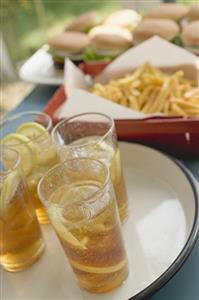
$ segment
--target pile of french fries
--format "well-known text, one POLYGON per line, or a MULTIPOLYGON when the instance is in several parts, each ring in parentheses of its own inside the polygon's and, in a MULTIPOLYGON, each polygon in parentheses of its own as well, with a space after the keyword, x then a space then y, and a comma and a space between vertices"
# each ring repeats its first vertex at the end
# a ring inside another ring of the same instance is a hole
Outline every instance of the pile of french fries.
POLYGON ((199 87, 196 87, 196 82, 184 78, 184 72, 180 70, 171 75, 163 72, 147 63, 146 63, 135 71, 134 73, 125 75, 124 77, 115 80, 111 80, 105 85, 98 83, 96 83, 90 91, 114 102, 144 113, 146 114, 161 113, 168 116, 199 116, 199 87))

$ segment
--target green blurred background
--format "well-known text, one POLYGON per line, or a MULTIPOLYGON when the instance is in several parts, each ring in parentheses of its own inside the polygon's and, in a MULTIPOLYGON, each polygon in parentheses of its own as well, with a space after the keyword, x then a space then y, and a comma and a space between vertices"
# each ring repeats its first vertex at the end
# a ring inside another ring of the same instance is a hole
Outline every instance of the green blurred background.
POLYGON ((116 10, 120 5, 119 1, 95 0, 86 1, 84 0, 79 1, 73 0, 4 0, 1 4, 1 12, 2 28, 4 39, 7 45, 8 50, 12 60, 16 63, 26 58, 35 52, 41 45, 45 43, 48 37, 54 33, 61 31, 74 17, 88 10, 92 10, 93 9, 98 11, 100 15, 104 16, 112 11, 116 10))
MULTIPOLYGON (((42 45, 47 41, 48 37, 55 33, 60 31, 76 16, 88 10, 94 9, 103 17, 122 6, 122 1, 116 0, 1 0, 0 8, 1 28, 6 46, 10 57, 15 66, 16 66, 22 62, 31 55, 42 45)), ((179 2, 189 4, 197 1, 187 0, 177 1, 179 2)), ((145 2, 147 3, 151 2, 152 5, 156 4, 156 1, 149 0, 145 2)))
MULTIPOLYGON (((19 104, 30 91, 34 88, 34 84, 29 82, 20 80, 18 76, 18 70, 23 63, 27 59, 47 41, 49 37, 56 33, 61 32, 72 19, 80 14, 89 10, 95 10, 103 18, 111 12, 121 8, 132 8, 137 10, 141 13, 162 2, 176 2, 173 0, 0 0, 0 20, 1 24, 0 35, 1 52, 0 61, 0 118, 19 104)), ((195 3, 199 0, 176 0, 178 2, 188 4, 195 3)))

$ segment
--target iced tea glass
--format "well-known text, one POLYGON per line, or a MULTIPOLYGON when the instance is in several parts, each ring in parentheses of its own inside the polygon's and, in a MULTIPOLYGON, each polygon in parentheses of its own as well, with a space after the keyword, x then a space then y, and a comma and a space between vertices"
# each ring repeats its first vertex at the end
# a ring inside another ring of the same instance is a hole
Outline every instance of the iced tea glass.
POLYGON ((119 148, 118 146, 114 121, 106 115, 98 113, 83 113, 61 121, 56 125, 52 132, 52 136, 58 155, 62 161, 72 158, 79 157, 88 157, 100 160, 106 164, 110 169, 111 176, 116 196, 121 221, 124 222, 128 215, 128 202, 121 161, 119 148))
POLYGON ((23 270, 33 264, 42 255, 44 248, 44 244, 38 222, 27 185, 24 179, 23 173, 20 168, 20 159, 19 155, 15 150, 4 147, 0 149, 1 154, 0 159, 0 262, 3 268, 8 271, 15 272, 23 270))
POLYGON ((33 201, 38 219, 41 224, 45 224, 49 222, 47 214, 39 199, 37 192, 37 185, 43 174, 59 161, 51 139, 50 132, 52 128, 52 120, 47 114, 39 112, 23 112, 4 119, 0 124, 1 143, 15 149, 20 153, 22 161, 22 165, 33 201))
POLYGON ((128 263, 121 232, 119 216, 115 199, 115 195, 108 169, 102 162, 88 158, 76 158, 59 164, 53 168, 43 176, 38 186, 38 192, 40 197, 48 212, 52 224, 56 232, 66 254, 79 282, 80 286, 90 292, 99 293, 107 292, 121 285, 128 276, 128 263))

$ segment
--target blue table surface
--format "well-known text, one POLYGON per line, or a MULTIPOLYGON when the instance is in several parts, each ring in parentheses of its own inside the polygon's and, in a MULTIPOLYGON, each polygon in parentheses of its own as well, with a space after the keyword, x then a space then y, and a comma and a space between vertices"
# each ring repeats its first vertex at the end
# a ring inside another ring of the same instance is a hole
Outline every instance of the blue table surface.
MULTIPOLYGON (((199 300, 199 240, 198 240, 191 254, 187 260, 182 267, 174 277, 163 287, 150 298, 152 300, 199 300)), ((20 105, 13 110, 10 114, 16 113, 24 111, 42 111, 57 88, 56 86, 48 86, 38 85, 21 103, 20 105)), ((184 160, 182 161, 197 179, 199 182, 199 160, 194 160, 190 159, 188 160, 184 160)))

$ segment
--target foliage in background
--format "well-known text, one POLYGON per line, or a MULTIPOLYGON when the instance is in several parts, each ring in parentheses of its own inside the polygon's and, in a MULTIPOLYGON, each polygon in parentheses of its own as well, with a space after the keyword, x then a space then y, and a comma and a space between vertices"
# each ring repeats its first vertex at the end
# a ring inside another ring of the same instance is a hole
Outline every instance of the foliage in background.
MULTIPOLYGON (((35 52, 40 46, 46 42, 49 36, 64 29, 69 22, 76 16, 89 10, 95 9, 102 17, 119 8, 122 1, 118 0, 1 0, 0 5, 0 9, 1 29, 8 47, 9 53, 12 59, 16 63, 22 61, 35 52)), ((181 0, 177 2, 182 2, 188 4, 196 2, 191 0, 181 0)))
POLYGON ((194 3, 198 3, 198 1, 194 0, 179 0, 181 1, 176 1, 184 4, 188 4, 189 5, 194 3))
POLYGON ((100 15, 104 16, 109 13, 119 8, 119 1, 95 0, 2 0, 1 3, 0 15, 1 21, 1 27, 10 55, 14 62, 20 61, 26 58, 32 54, 42 45, 46 42, 49 36, 64 29, 69 22, 76 16, 86 11, 94 9, 98 11, 100 15))

